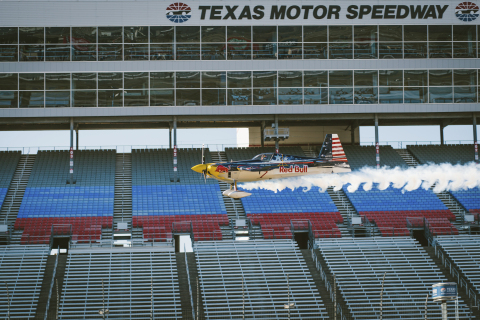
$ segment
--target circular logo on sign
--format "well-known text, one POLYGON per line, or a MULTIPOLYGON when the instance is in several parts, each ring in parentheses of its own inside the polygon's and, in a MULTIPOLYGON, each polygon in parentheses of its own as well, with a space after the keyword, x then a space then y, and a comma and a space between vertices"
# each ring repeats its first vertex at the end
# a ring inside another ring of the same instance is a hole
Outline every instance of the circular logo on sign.
POLYGON ((475 3, 471 2, 463 2, 459 4, 458 4, 455 10, 456 17, 462 21, 466 22, 473 21, 478 18, 479 14, 479 8, 475 3))
POLYGON ((167 7, 166 12, 166 17, 171 21, 177 23, 182 23, 190 19, 191 18, 190 11, 191 13, 191 8, 186 4, 179 2, 171 4, 167 7))

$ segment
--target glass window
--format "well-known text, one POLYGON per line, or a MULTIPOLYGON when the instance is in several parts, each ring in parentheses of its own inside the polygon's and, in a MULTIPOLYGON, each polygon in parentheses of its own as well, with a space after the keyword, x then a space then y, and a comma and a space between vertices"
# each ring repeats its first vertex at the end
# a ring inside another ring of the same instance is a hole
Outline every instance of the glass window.
POLYGON ((475 25, 453 25, 453 41, 476 41, 476 29, 475 25))
POLYGON ((132 90, 128 89, 130 90, 124 90, 123 95, 124 93, 124 106, 127 107, 144 106, 148 106, 149 104, 149 90, 132 90))
POLYGON ((96 61, 97 59, 97 45, 95 44, 92 45, 76 43, 77 44, 72 44, 72 61, 96 61))
POLYGON ((365 26, 361 25, 363 26, 354 26, 354 41, 357 42, 367 42, 369 43, 374 42, 378 40, 377 33, 377 26, 365 26))
POLYGON ((403 57, 403 43, 401 42, 380 42, 379 45, 379 59, 402 59, 403 57))
POLYGON ((254 71, 253 74, 253 87, 277 87, 277 72, 275 71, 254 71))
POLYGON ((404 103, 427 103, 428 101, 428 87, 405 87, 404 90, 404 103))
POLYGON ((430 103, 452 103, 453 101, 453 88, 451 87, 431 87, 429 88, 430 98, 430 103))
POLYGON ((98 107, 123 107, 123 91, 121 90, 98 90, 98 107))
POLYGON ((23 27, 19 28, 19 43, 22 44, 43 44, 44 42, 44 28, 42 27, 23 27))
POLYGON ((328 104, 328 89, 326 88, 305 88, 304 91, 304 104, 328 104))
POLYGON ((303 29, 304 38, 304 42, 327 42, 327 26, 304 26, 303 29))
POLYGON ((48 108, 63 108, 70 107, 70 91, 46 91, 45 94, 45 107, 48 108))
POLYGON ((355 104, 377 104, 378 102, 378 92, 376 87, 356 87, 354 91, 354 98, 355 104))
POLYGON ((18 28, 14 27, 0 27, 0 44, 18 44, 18 28))
POLYGON ((195 44, 191 43, 193 44, 177 44, 176 47, 176 60, 200 60, 200 44, 195 44))
POLYGON ((270 59, 276 59, 277 57, 277 44, 275 43, 253 43, 253 59, 261 59, 265 60, 270 59))
POLYGON ((124 89, 148 89, 149 87, 149 77, 148 72, 125 72, 124 75, 124 89))
POLYGON ((227 92, 227 101, 228 105, 252 105, 251 89, 228 89, 227 92))
POLYGON ((380 87, 379 90, 379 103, 386 104, 390 104, 403 103, 403 88, 401 87, 380 87))
POLYGON ((98 46, 98 61, 118 61, 123 60, 122 48, 122 44, 101 44, 99 45, 98 46))
POLYGON ((151 72, 150 75, 150 87, 153 88, 174 88, 174 82, 175 76, 174 72, 151 72))
POLYGON ((454 87, 454 102, 457 103, 476 103, 477 101, 477 87, 472 86, 470 87, 454 87))
POLYGON ((227 73, 228 84, 228 88, 250 88, 252 85, 252 73, 249 71, 232 71, 227 73))
POLYGON ((416 59, 420 58, 422 59, 427 57, 427 43, 425 42, 405 42, 404 45, 404 58, 407 59, 416 59))
POLYGON ((352 42, 353 33, 352 26, 329 26, 329 42, 352 42))
POLYGON ((291 43, 302 42, 302 26, 278 26, 278 42, 286 42, 291 43))
POLYGON ((278 104, 281 105, 303 104, 303 89, 301 88, 279 88, 278 91, 278 104))
POLYGON ((330 43, 329 46, 329 59, 352 59, 353 57, 353 47, 352 43, 330 43))
POLYGON ((209 106, 226 105, 226 89, 202 89, 202 105, 209 106))
POLYGON ((402 31, 402 26, 386 25, 380 25, 379 28, 379 40, 382 41, 401 41, 403 40, 402 36, 403 30, 402 31))
POLYGON ((95 73, 73 73, 72 75, 73 87, 72 85, 73 90, 97 89, 97 74, 95 73))
POLYGON ((471 41, 473 42, 454 42, 453 45, 453 58, 476 58, 477 47, 475 42, 471 41))
POLYGON ((251 43, 243 42, 241 41, 243 40, 237 41, 239 39, 236 39, 232 38, 227 44, 227 59, 230 60, 250 60, 252 57, 252 53, 251 55, 252 50, 251 43))
POLYGON ((174 27, 172 26, 150 26, 150 43, 173 43, 174 37, 174 27))
POLYGON ((18 46, 16 45, 2 45, 4 46, 0 46, 0 61, 5 62, 14 62, 18 61, 18 46))
POLYGON ((149 49, 148 44, 125 44, 124 47, 124 60, 148 60, 149 58, 149 49))
POLYGON ((199 106, 201 105, 200 94, 200 89, 177 89, 176 92, 176 105, 179 106, 199 106))
POLYGON ((148 27, 144 26, 138 26, 136 27, 124 27, 124 42, 127 43, 148 43, 148 27))
POLYGON ((427 26, 419 25, 405 25, 404 28, 404 41, 427 41, 427 26))
POLYGON ((44 108, 44 91, 19 91, 19 107, 22 108, 44 108))
POLYGON ((276 26, 253 26, 253 42, 277 42, 277 31, 276 26))
POLYGON ((165 90, 151 90, 150 93, 150 106, 174 106, 175 104, 175 99, 174 92, 176 92, 172 89, 169 89, 165 90))
POLYGON ((326 71, 304 71, 304 87, 328 87, 328 72, 326 71))
POLYGON ((73 107, 96 107, 97 105, 97 91, 93 90, 87 90, 85 91, 73 91, 73 107))
POLYGON ((20 61, 44 61, 44 45, 20 45, 20 61))
POLYGON ((98 89, 123 89, 123 74, 119 72, 115 72, 111 73, 98 73, 98 89))
POLYGON ((253 89, 253 104, 256 105, 276 105, 277 103, 277 89, 275 88, 257 88, 253 89))
POLYGON ((379 70, 379 85, 382 86, 403 86, 403 70, 379 70))
POLYGON ((356 70, 354 73, 354 85, 357 86, 377 86, 378 84, 378 74, 377 70, 356 70))
POLYGON ((293 43, 279 43, 278 46, 278 58, 281 59, 302 59, 302 43, 295 43, 291 42, 293 43))
POLYGON ((46 73, 45 76, 46 82, 45 80, 46 86, 45 84, 46 90, 70 90, 70 74, 68 73, 46 73))
POLYGON ((304 59, 327 59, 328 46, 327 43, 304 43, 303 46, 304 59))
POLYGON ((42 73, 20 73, 19 76, 19 89, 22 90, 43 90, 45 89, 44 84, 44 74, 42 73))
POLYGON ((278 74, 279 87, 301 87, 303 86, 302 77, 302 71, 279 71, 278 74))
POLYGON ((173 60, 174 58, 174 54, 173 45, 171 44, 150 44, 150 60, 173 60))
POLYGON ((429 26, 428 31, 429 29, 429 41, 452 41, 452 26, 450 25, 436 25, 432 26, 429 26))
POLYGON ((432 86, 451 86, 452 84, 452 70, 448 69, 443 69, 445 70, 429 70, 429 85, 432 86))
POLYGON ((354 46, 354 59, 378 59, 377 44, 376 42, 371 42, 373 43, 355 43, 354 46))
POLYGON ((95 27, 72 27, 72 39, 71 41, 73 44, 78 43, 76 44, 81 44, 96 43, 97 41, 97 28, 95 27))
POLYGON ((202 72, 202 88, 225 88, 226 86, 226 72, 202 72))
POLYGON ((68 45, 46 45, 45 52, 45 61, 70 61, 70 54, 71 50, 70 45, 66 44, 68 45))
POLYGON ((428 86, 428 75, 427 70, 404 70, 404 80, 405 78, 404 85, 407 86, 428 86))
POLYGON ((225 43, 219 43, 215 44, 211 43, 202 43, 202 60, 224 60, 226 59, 226 55, 225 53, 226 47, 225 43))
POLYGON ((0 73, 0 90, 18 90, 18 74, 16 73, 0 73))
POLYGON ((176 72, 176 88, 200 88, 200 72, 176 72))
POLYGON ((70 43, 70 27, 49 27, 45 28, 45 33, 46 43, 49 44, 61 44, 70 43))
POLYGON ((329 103, 332 104, 353 104, 353 88, 329 88, 329 103))
POLYGON ((476 86, 477 84, 477 73, 476 69, 458 69, 454 70, 454 85, 457 86, 476 86))
POLYGON ((200 27, 198 26, 177 26, 176 29, 176 42, 179 43, 199 43, 200 41, 200 27))
POLYGON ((329 71, 329 86, 332 87, 348 87, 353 86, 353 72, 349 70, 344 70, 346 71, 329 71))
POLYGON ((227 42, 251 42, 251 27, 249 26, 228 26, 227 29, 227 42))
POLYGON ((18 91, 0 91, 0 108, 18 108, 18 91))
POLYGON ((452 43, 450 42, 429 42, 429 57, 432 58, 452 58, 452 43))
POLYGON ((98 43, 122 43, 123 37, 123 32, 122 27, 98 27, 98 43))
POLYGON ((202 26, 201 29, 202 35, 201 42, 204 43, 226 42, 226 27, 224 26, 202 26))

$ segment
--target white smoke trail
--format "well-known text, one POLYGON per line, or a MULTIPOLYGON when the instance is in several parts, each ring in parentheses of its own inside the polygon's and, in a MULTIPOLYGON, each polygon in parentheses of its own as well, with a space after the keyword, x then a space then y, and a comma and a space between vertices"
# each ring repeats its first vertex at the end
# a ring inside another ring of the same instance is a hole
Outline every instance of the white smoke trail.
POLYGON ((319 192, 325 192, 329 186, 333 186, 335 191, 339 190, 345 185, 350 184, 346 189, 350 192, 355 192, 362 183, 365 191, 371 190, 373 184, 378 184, 378 189, 383 190, 391 186, 398 189, 402 189, 402 192, 415 190, 421 187, 426 190, 435 185, 433 192, 438 193, 445 190, 450 191, 464 190, 473 188, 480 187, 480 166, 472 162, 464 165, 453 165, 448 163, 438 164, 429 164, 415 167, 403 168, 398 167, 392 168, 384 167, 378 170, 376 168, 366 167, 354 172, 343 174, 331 174, 304 176, 297 177, 246 183, 242 184, 242 188, 247 190, 260 189, 270 190, 275 192, 287 189, 294 190, 298 188, 302 188, 307 191, 314 187, 319 187, 319 192))

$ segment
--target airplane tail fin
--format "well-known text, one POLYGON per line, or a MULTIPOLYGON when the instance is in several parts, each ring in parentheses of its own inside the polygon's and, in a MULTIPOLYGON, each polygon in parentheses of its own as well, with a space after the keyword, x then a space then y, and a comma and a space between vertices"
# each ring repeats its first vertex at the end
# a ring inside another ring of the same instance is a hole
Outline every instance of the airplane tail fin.
POLYGON ((339 138, 337 134, 327 134, 326 136, 319 155, 318 158, 322 159, 335 161, 342 162, 348 162, 343 148, 339 138))

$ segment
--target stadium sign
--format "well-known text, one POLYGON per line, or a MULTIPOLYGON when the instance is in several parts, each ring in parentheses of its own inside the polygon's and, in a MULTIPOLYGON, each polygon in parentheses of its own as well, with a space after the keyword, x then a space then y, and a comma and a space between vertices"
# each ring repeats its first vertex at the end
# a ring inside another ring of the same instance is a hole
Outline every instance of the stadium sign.
POLYGON ((432 286, 432 297, 434 301, 439 300, 453 300, 457 298, 457 284, 453 282, 449 282, 445 283, 439 283, 432 286))

